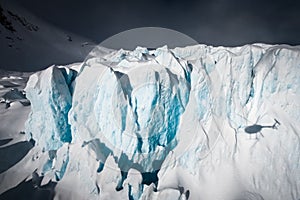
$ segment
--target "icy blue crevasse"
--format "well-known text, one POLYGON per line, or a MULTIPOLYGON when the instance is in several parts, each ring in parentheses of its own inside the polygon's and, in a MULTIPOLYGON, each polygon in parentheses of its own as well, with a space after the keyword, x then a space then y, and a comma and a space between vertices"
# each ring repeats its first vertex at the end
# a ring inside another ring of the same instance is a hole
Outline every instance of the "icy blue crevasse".
MULTIPOLYGON (((123 93, 130 93, 127 91, 122 91, 120 84, 115 84, 119 82, 112 71, 108 71, 102 76, 102 81, 98 83, 100 88, 94 109, 95 114, 99 128, 103 134, 103 136, 99 135, 100 138, 104 136, 114 148, 119 148, 130 157, 139 152, 142 153, 150 153, 148 156, 156 151, 158 146, 165 147, 174 139, 179 121, 180 116, 183 111, 183 106, 181 104, 178 96, 173 94, 169 87, 162 84, 153 84, 141 83, 142 87, 133 87, 133 93, 125 99, 123 93), (115 90, 117 94, 113 92, 115 90)), ((141 163, 143 165, 151 165, 154 158, 155 159, 163 159, 160 154, 149 158, 149 162, 141 163)), ((149 76, 154 76, 154 74, 150 72, 149 76)), ((164 77, 163 80, 168 80, 168 77, 164 77)))
MULTIPOLYGON (((204 78, 201 77, 201 81, 197 88, 196 89, 195 94, 196 92, 196 96, 198 111, 198 115, 199 119, 204 119, 207 114, 209 113, 210 109, 210 104, 211 104, 209 95, 210 95, 209 87, 208 87, 207 83, 204 78)), ((199 76, 198 78, 200 79, 199 76)))
POLYGON ((56 156, 56 150, 51 150, 49 151, 48 152, 48 157, 49 157, 45 164, 43 165, 42 172, 43 174, 51 170, 53 166, 53 162, 56 156))
POLYGON ((69 147, 65 144, 64 146, 57 151, 55 161, 55 165, 53 169, 55 173, 56 182, 62 179, 66 171, 69 161, 69 147))
POLYGON ((73 99, 73 105, 69 115, 70 124, 72 125, 72 134, 81 141, 90 141, 97 138, 111 149, 116 157, 121 158, 123 163, 117 163, 127 171, 132 164, 140 170, 151 171, 160 166, 159 163, 163 161, 168 151, 174 148, 176 144, 175 136, 178 128, 181 116, 188 102, 190 89, 190 82, 189 78, 190 70, 187 63, 179 60, 165 47, 157 50, 156 56, 150 56, 148 51, 138 48, 135 52, 127 53, 122 62, 113 64, 109 59, 109 54, 105 62, 101 64, 101 59, 96 59, 92 57, 84 63, 86 65, 76 80, 76 86, 73 99), (135 61, 143 58, 142 62, 135 61), (159 164, 152 164, 155 160, 159 164))
POLYGON ((25 126, 26 126, 26 131, 27 137, 35 140, 38 146, 40 146, 44 151, 55 150, 59 149, 63 144, 72 140, 70 126, 68 123, 68 113, 71 107, 72 99, 70 91, 70 86, 71 82, 74 77, 72 70, 68 69, 69 74, 65 69, 52 66, 45 70, 32 75, 29 80, 25 89, 27 98, 31 101, 31 112, 25 126))

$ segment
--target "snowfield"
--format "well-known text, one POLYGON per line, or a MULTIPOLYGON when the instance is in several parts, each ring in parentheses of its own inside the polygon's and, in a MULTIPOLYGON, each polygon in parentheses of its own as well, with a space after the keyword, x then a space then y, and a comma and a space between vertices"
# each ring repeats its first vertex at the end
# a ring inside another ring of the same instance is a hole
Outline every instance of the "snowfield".
POLYGON ((170 49, 166 46, 152 50, 138 46, 134 51, 107 49, 98 45, 87 57, 84 62, 66 66, 52 66, 44 70, 31 74, 15 74, 2 72, 0 83, 1 100, 0 151, 1 168, 0 181, 0 199, 15 198, 23 199, 22 194, 33 199, 49 198, 60 199, 180 199, 199 200, 300 200, 300 46, 253 44, 233 48, 199 45, 170 49))

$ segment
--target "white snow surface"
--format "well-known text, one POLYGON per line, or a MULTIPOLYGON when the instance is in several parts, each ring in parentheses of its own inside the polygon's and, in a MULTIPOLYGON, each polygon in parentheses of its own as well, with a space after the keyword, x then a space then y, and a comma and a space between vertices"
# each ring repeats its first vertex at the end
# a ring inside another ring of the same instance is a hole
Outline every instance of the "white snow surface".
POLYGON ((166 46, 150 51, 142 47, 137 47, 134 51, 120 50, 111 50, 100 47, 95 48, 83 63, 69 66, 53 66, 43 71, 31 75, 25 89, 27 98, 31 101, 31 112, 26 123, 25 131, 28 139, 32 138, 36 142, 34 147, 22 161, 0 175, 0 193, 18 184, 18 179, 9 182, 9 178, 21 164, 28 170, 17 172, 21 181, 30 175, 30 168, 43 177, 42 185, 51 180, 57 182, 55 199, 198 199, 219 200, 247 199, 298 200, 300 196, 300 100, 300 46, 254 44, 232 48, 201 45, 170 49, 166 46), (29 157, 38 154, 37 160, 29 157))

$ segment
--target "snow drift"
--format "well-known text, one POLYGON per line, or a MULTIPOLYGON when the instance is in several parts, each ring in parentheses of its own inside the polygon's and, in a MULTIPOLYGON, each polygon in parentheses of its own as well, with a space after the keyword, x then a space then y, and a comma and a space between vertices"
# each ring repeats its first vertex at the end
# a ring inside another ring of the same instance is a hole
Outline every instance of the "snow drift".
POLYGON ((132 51, 121 50, 117 51, 96 47, 78 68, 78 73, 67 67, 52 67, 31 76, 25 89, 27 97, 31 102, 32 110, 26 125, 26 135, 36 141, 37 147, 41 148, 47 158, 39 161, 42 165, 39 172, 49 180, 59 181, 56 188, 57 198, 72 198, 106 199, 111 196, 115 199, 268 199, 300 199, 300 158, 299 113, 300 83, 300 47, 277 45, 254 44, 236 48, 216 47, 199 45, 182 48, 169 49, 165 46, 155 50, 139 47, 132 51), (81 190, 80 194, 75 195, 76 188, 81 190))

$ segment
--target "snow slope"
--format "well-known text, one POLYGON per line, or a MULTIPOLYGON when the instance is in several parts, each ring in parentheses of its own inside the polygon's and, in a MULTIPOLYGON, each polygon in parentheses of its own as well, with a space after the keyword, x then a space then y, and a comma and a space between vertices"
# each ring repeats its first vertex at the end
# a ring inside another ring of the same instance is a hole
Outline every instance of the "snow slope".
POLYGON ((43 178, 37 188, 47 187, 48 183, 56 182, 55 191, 55 199, 220 199, 224 200, 251 199, 289 199, 298 200, 300 196, 300 139, 299 135, 300 57, 300 48, 284 45, 253 44, 232 48, 198 45, 181 48, 169 49, 165 46, 154 50, 138 47, 134 51, 114 50, 96 47, 82 64, 66 66, 53 66, 30 77, 25 89, 27 98, 31 101, 31 112, 26 123, 25 132, 28 140, 35 141, 34 146, 23 159, 0 175, 0 194, 13 187, 26 178, 31 179, 31 172, 43 178), (21 165, 25 171, 16 171, 21 165))
POLYGON ((35 71, 43 69, 53 64, 67 64, 84 60, 84 59, 94 45, 91 41, 68 32, 59 29, 43 21, 16 4, 8 0, 2 0, 0 3, 0 56, 1 61, 0 68, 8 70, 29 71, 35 71))

